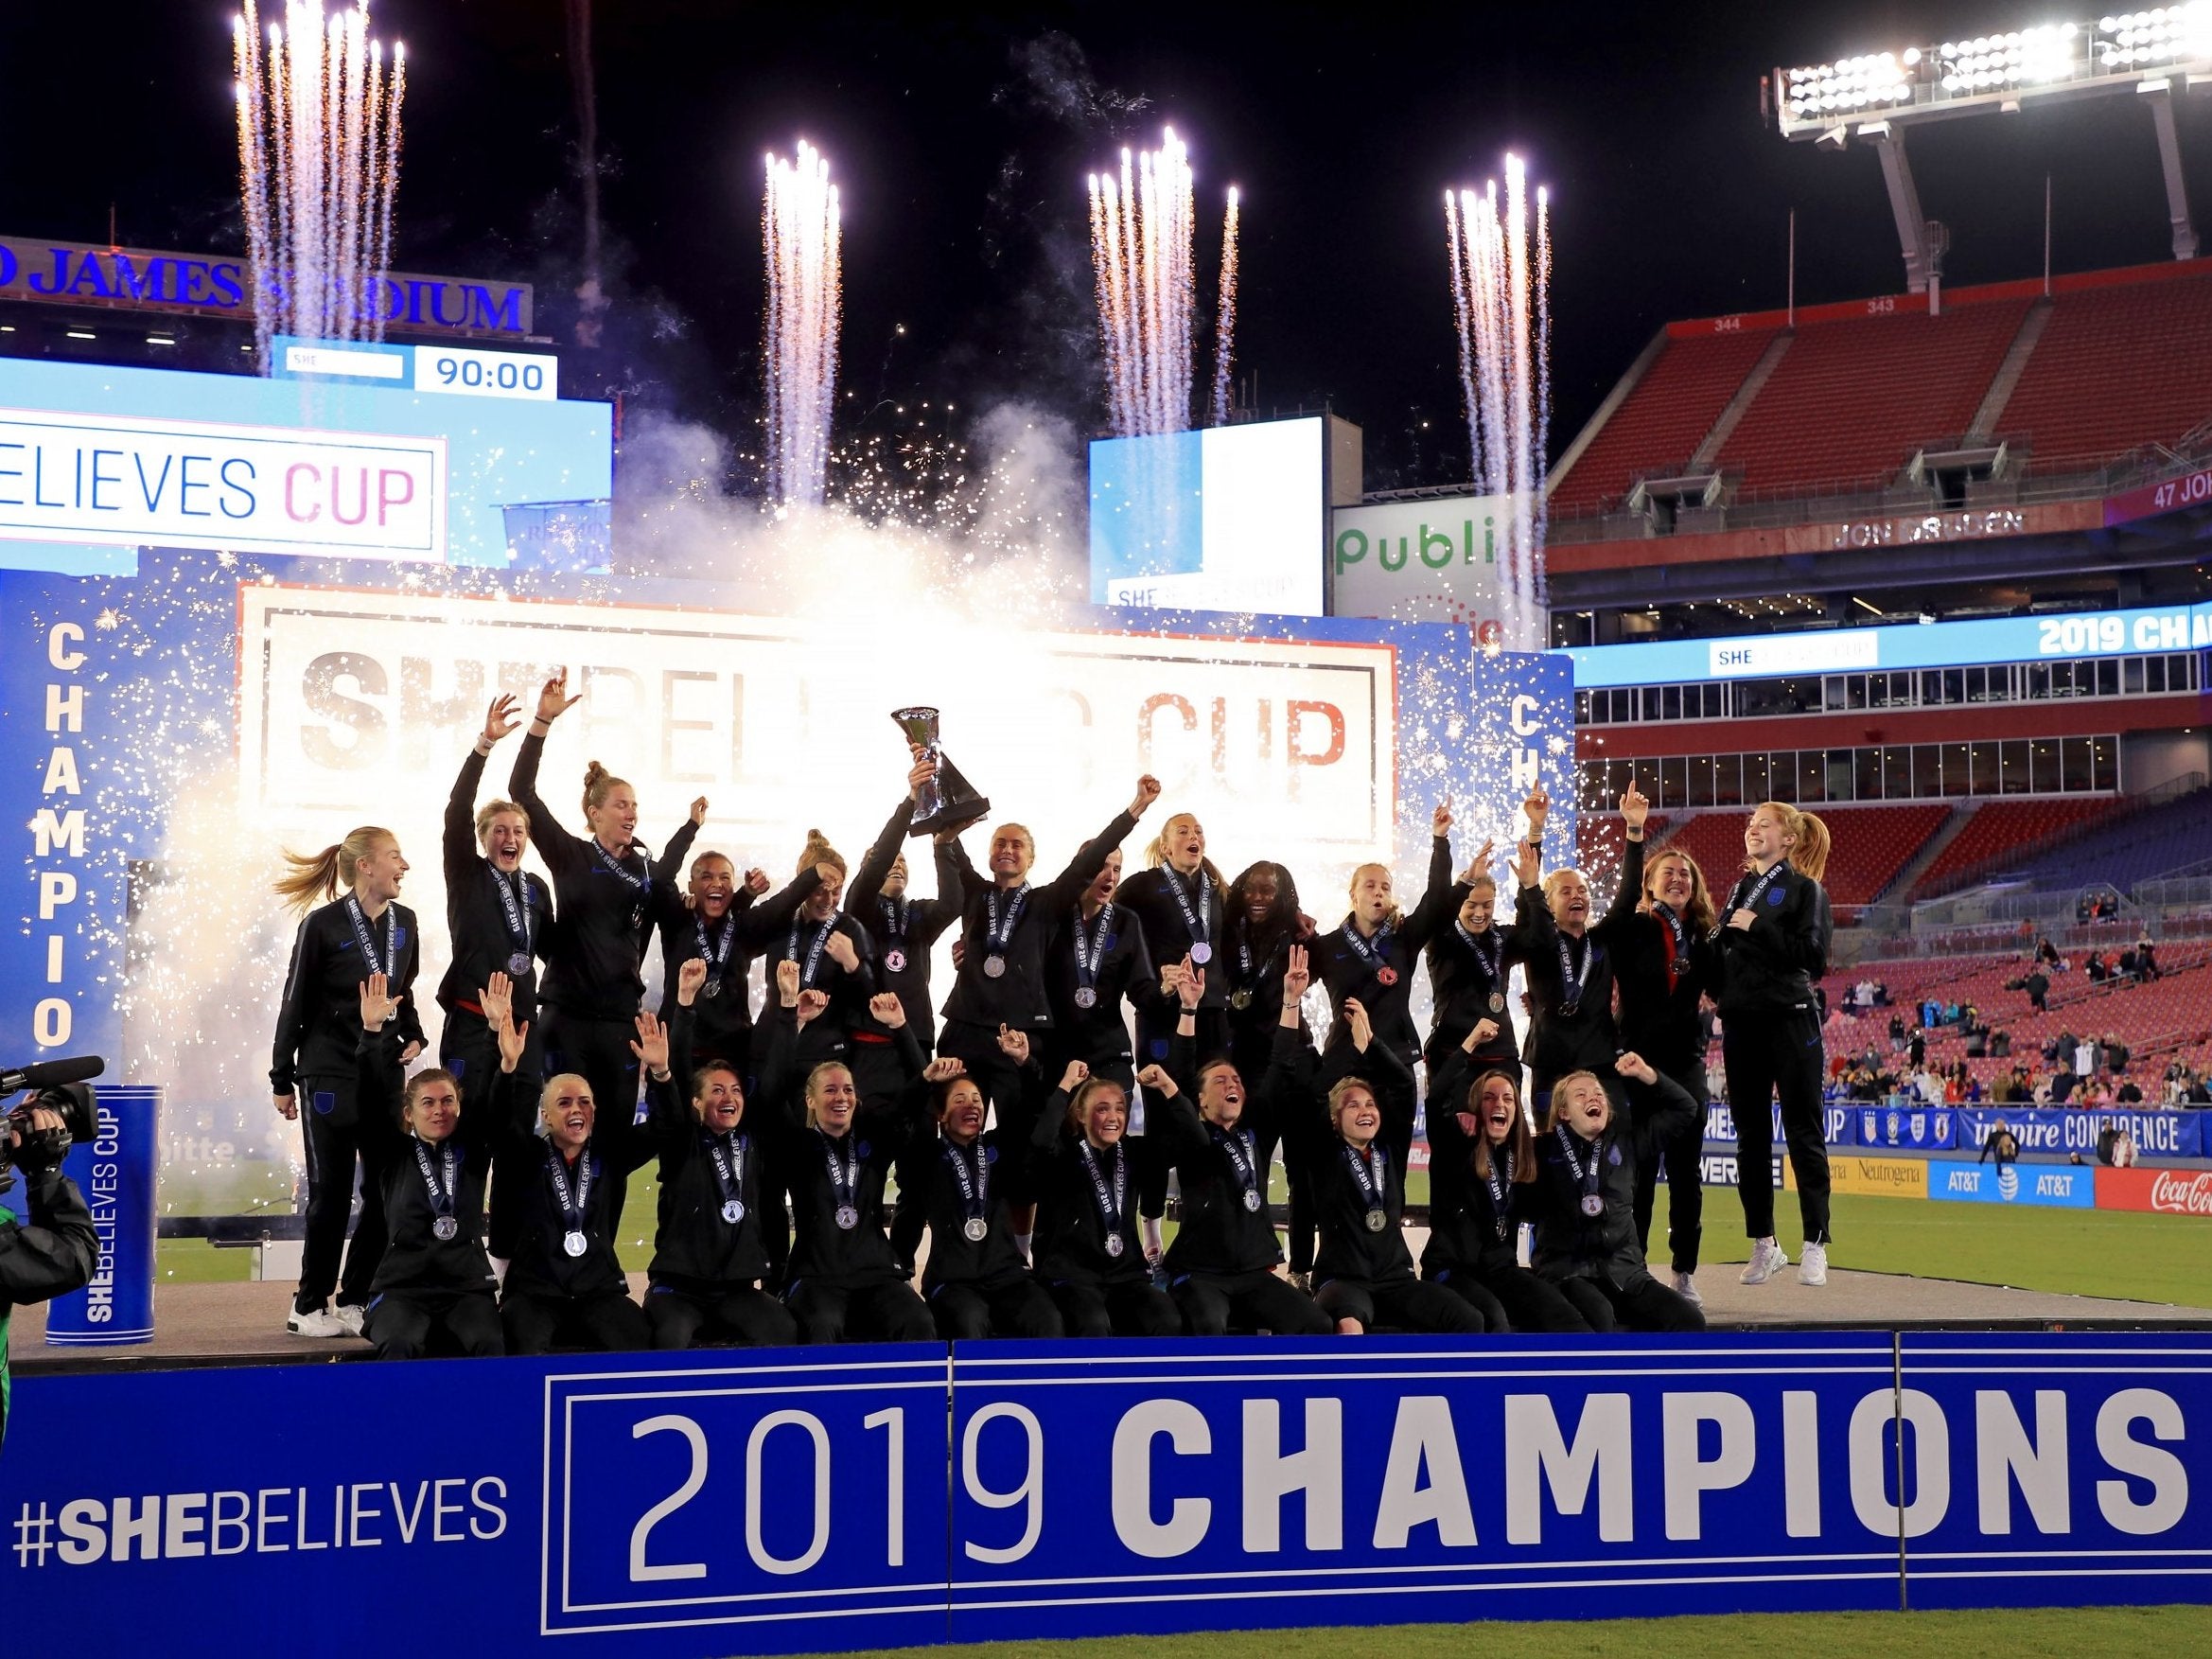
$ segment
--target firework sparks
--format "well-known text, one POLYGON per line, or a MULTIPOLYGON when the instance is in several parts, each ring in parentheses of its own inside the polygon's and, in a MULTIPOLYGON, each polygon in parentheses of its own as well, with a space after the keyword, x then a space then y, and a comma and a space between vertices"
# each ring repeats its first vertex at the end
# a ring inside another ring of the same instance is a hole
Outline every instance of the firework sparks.
POLYGON ((1226 425, 1230 415, 1230 393, 1237 296, 1239 191, 1232 185, 1227 193, 1217 305, 1212 421, 1215 426, 1226 425))
MULTIPOLYGON (((1095 172, 1087 178, 1096 286, 1111 426, 1118 435, 1179 432, 1190 426, 1195 329, 1195 191, 1187 147, 1167 128, 1158 151, 1123 152, 1118 172, 1095 172)), ((1235 314, 1238 192, 1230 190, 1226 211, 1215 365, 1215 418, 1224 415, 1235 314)))
POLYGON ((248 0, 234 21, 234 59, 242 204, 253 280, 257 344, 265 371, 272 334, 332 340, 382 339, 381 278, 389 257, 400 149, 400 117, 405 87, 404 47, 395 44, 388 68, 381 42, 369 39, 367 3, 326 15, 323 0, 285 0, 283 22, 262 26, 256 0, 248 0))
POLYGON ((826 493, 830 428, 834 397, 840 315, 840 212, 838 189, 830 184, 827 159, 802 140, 793 160, 768 155, 763 221, 767 287, 765 371, 768 416, 767 481, 771 498, 781 504, 820 504, 826 493))
POLYGON ((1480 196, 1472 190, 1446 191, 1445 207, 1461 376, 1478 490, 1512 499, 1511 518, 1500 555, 1503 644, 1508 650, 1539 651, 1545 644, 1541 505, 1549 417, 1550 254, 1547 191, 1537 190, 1533 248, 1524 164, 1507 155, 1503 202, 1494 180, 1480 196))

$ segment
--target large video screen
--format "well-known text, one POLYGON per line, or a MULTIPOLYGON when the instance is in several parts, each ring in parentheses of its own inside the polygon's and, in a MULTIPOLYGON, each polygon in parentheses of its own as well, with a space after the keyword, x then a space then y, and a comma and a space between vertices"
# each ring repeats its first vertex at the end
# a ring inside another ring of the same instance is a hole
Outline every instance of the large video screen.
POLYGON ((1090 453, 1092 598, 1101 604, 1311 616, 1324 611, 1325 540, 1325 421, 1316 417, 1175 433, 1097 440, 1090 453))
POLYGON ((134 574, 140 548, 579 572, 606 566, 612 478, 611 406, 594 401, 465 397, 332 381, 284 379, 0 358, 0 567, 68 574, 134 574))

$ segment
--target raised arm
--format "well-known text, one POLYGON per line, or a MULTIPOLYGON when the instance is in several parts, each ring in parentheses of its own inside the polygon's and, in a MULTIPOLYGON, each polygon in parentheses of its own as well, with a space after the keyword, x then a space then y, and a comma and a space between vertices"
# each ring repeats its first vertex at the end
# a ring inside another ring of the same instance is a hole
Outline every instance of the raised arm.
POLYGON ((1038 896, 1038 901, 1053 913, 1076 902, 1132 830, 1140 817, 1160 795, 1161 785, 1148 773, 1140 778, 1130 806, 1111 819, 1100 834, 1083 844, 1066 868, 1038 896))
POLYGON ((736 940, 750 952, 767 943, 778 931, 787 928, 798 910, 822 882, 821 865, 805 870, 781 890, 749 905, 739 913, 736 925, 736 940))
POLYGON ((1696 1121, 1698 1108, 1693 1097, 1672 1079, 1655 1069, 1637 1053, 1624 1053, 1616 1062, 1616 1071, 1627 1082, 1634 1109, 1632 1130, 1640 1156, 1650 1156, 1653 1149, 1688 1131, 1696 1121))
POLYGON ((549 679, 539 692, 535 715, 518 749, 509 782, 509 794, 529 818, 532 841, 550 868, 559 871, 576 859, 576 842, 536 793, 536 781, 545 740, 553 720, 581 698, 567 695, 565 667, 549 679))
POLYGON ((1644 827, 1648 814, 1648 803, 1632 780, 1620 803, 1625 829, 1625 838, 1618 889, 1610 905, 1592 929, 1607 934, 1616 933, 1633 920, 1644 897, 1644 827))
MULTIPOLYGON (((915 774, 927 771, 934 776, 934 763, 919 760, 911 773, 908 794, 903 796, 844 890, 845 909, 850 914, 859 906, 873 907, 910 830, 914 809, 915 774)), ((946 890, 940 874, 940 893, 946 890)))
POLYGON ((1439 803, 1432 814, 1431 839, 1427 884, 1421 898, 1405 919, 1401 933, 1411 949, 1419 950, 1456 912, 1449 837, 1453 820, 1448 803, 1439 803))
POLYGON ((701 797, 694 800, 684 821, 671 837, 658 857, 652 861, 649 871, 656 884, 661 891, 675 892, 680 899, 683 884, 680 878, 708 810, 708 798, 701 797))

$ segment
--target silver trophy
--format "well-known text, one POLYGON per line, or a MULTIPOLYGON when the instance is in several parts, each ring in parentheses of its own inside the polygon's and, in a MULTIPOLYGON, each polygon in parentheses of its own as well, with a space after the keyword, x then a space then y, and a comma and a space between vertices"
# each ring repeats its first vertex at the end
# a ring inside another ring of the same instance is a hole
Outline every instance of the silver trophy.
POLYGON ((941 750, 939 739, 939 712, 937 708, 917 706, 894 710, 891 715, 911 744, 920 745, 938 765, 938 775, 919 790, 910 825, 910 836, 921 837, 962 830, 986 817, 992 809, 988 799, 978 794, 941 750))

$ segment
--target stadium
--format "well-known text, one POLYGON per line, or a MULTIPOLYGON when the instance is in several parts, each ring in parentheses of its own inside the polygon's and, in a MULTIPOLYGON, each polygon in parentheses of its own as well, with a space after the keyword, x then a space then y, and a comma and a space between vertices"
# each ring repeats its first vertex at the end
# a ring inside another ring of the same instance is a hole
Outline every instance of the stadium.
POLYGON ((399 130, 456 88, 377 39, 366 7, 248 4, 227 44, 238 175, 201 252, 72 240, 58 221, 0 238, 0 746, 25 863, 0 980, 14 1145, 0 1237, 0 1509, 26 1652, 367 1652, 397 1611, 483 1653, 1292 1652, 1768 1650, 2149 1652, 2202 1640, 2212 1515, 2212 258, 2198 258, 2187 181, 2212 71, 2212 3, 1906 45, 1922 25, 1764 77, 1754 144, 1889 224, 1905 288, 1799 303, 1795 218, 1779 308, 1713 311, 1754 289, 1715 268, 1579 402, 1553 380, 1574 297, 1568 209, 1510 156, 1503 188, 1446 190, 1436 341, 1453 448, 1328 397, 1263 409, 1265 219, 1149 109, 1093 85, 1083 143, 1130 142, 1057 205, 1080 308, 1008 418, 955 426, 976 342, 898 382, 864 414, 865 194, 808 142, 753 170, 736 225, 763 283, 744 399, 659 374, 685 325, 602 238, 591 8, 570 1, 571 189, 589 207, 534 265, 498 237, 410 236, 399 130), (1913 170, 1968 126, 1997 178, 2028 178, 2008 134, 2055 109, 2133 132, 2095 164, 2160 192, 2173 257, 2053 265, 2047 195, 2041 271, 1954 284, 1913 170), (1818 949, 1790 974, 1748 954, 1786 902, 1818 949))

